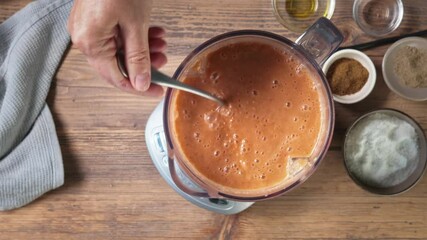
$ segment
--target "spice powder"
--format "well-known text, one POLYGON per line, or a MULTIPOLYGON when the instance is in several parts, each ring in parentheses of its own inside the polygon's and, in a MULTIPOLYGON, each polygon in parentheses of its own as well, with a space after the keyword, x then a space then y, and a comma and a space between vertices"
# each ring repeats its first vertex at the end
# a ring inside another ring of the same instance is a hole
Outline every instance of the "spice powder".
POLYGON ((422 49, 411 46, 405 46, 399 50, 394 61, 394 71, 404 85, 408 87, 417 88, 427 88, 427 68, 426 70, 427 62, 427 50, 422 49))
POLYGON ((368 80, 369 74, 368 70, 359 62, 353 59, 345 58, 341 58, 336 61, 330 66, 326 75, 330 86, 333 93, 340 96, 353 94, 361 90, 368 80))

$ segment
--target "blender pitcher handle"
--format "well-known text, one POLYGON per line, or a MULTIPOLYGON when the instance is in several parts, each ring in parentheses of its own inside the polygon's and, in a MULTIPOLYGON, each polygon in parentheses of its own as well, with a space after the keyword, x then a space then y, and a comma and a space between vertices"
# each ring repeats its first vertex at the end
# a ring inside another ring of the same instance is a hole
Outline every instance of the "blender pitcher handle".
POLYGON ((207 192, 196 191, 188 187, 183 183, 181 178, 178 175, 176 168, 174 159, 170 157, 168 157, 168 162, 171 176, 173 181, 178 188, 182 191, 192 196, 208 198, 210 197, 209 193, 207 192))
POLYGON ((339 46, 342 42, 344 38, 340 31, 336 27, 329 19, 322 17, 317 20, 313 25, 296 40, 296 44, 300 45, 305 51, 308 54, 321 66, 324 62, 331 54, 337 50, 339 46))

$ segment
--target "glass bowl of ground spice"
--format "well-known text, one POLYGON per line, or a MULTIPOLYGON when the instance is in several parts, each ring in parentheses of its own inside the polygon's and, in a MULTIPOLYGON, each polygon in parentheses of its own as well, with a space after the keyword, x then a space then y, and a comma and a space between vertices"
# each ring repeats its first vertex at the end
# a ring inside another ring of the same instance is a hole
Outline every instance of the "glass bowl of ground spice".
POLYGON ((409 37, 400 40, 391 45, 384 56, 382 66, 382 72, 387 86, 395 93, 407 99, 415 101, 427 101, 427 40, 419 37, 409 37))
POLYGON ((372 91, 375 85, 376 79, 376 72, 374 64, 368 56, 362 52, 350 49, 342 50, 335 53, 327 60, 323 66, 323 71, 325 74, 332 92, 334 100, 337 102, 345 104, 350 104, 358 102, 366 98, 372 91))

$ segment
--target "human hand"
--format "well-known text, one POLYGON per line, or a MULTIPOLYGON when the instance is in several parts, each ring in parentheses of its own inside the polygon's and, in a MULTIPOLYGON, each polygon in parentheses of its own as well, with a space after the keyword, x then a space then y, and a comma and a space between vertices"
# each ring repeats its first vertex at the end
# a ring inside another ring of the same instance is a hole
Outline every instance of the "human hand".
POLYGON ((152 0, 75 0, 73 7, 68 20, 68 30, 71 35, 72 41, 86 56, 88 61, 105 80, 120 89, 127 92, 140 95, 159 96, 163 94, 163 88, 157 85, 151 84, 151 66, 158 68, 164 65, 167 61, 164 51, 166 47, 166 43, 163 39, 164 33, 164 29, 159 27, 153 27, 149 28, 149 20, 152 0), (129 78, 125 78, 120 71, 117 64, 117 52, 122 49, 129 78))

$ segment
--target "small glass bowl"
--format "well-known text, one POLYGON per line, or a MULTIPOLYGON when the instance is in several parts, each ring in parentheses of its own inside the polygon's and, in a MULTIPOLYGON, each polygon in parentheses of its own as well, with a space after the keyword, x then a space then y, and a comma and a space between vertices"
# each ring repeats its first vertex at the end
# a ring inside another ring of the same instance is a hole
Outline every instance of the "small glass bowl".
POLYGON ((334 12, 335 6, 335 0, 272 0, 272 4, 275 15, 277 19, 283 26, 292 31, 299 33, 303 32, 316 21, 319 17, 325 17, 329 19, 331 18, 334 12))
POLYGON ((425 171, 427 164, 427 146, 425 134, 421 126, 410 116, 400 111, 393 109, 379 109, 365 114, 357 119, 348 129, 345 136, 344 147, 343 145, 344 164, 347 172, 351 178, 358 186, 367 191, 375 194, 384 195, 393 195, 405 192, 416 185, 422 177, 425 171), (391 118, 397 118, 407 123, 413 127, 418 137, 419 151, 419 155, 418 162, 413 172, 402 182, 396 185, 383 187, 371 185, 352 172, 349 168, 347 161, 348 161, 348 149, 351 145, 348 144, 349 140, 354 133, 355 128, 364 128, 364 120, 371 118, 374 114, 378 113, 384 114, 391 118))
POLYGON ((366 33, 373 36, 383 36, 392 32, 397 29, 401 22, 403 18, 404 12, 404 8, 401 0, 355 0, 353 6, 353 17, 356 22, 361 29, 366 33))

